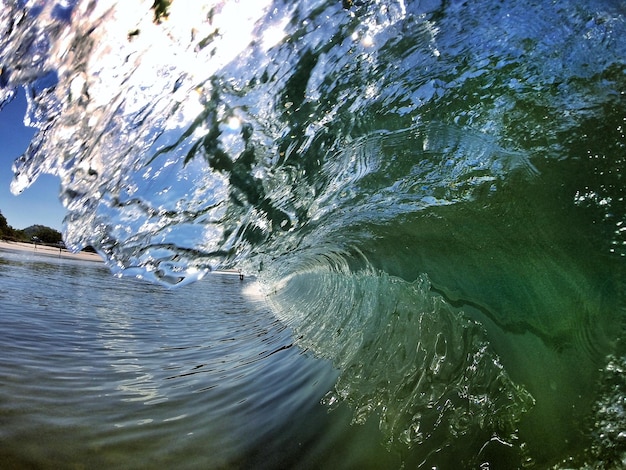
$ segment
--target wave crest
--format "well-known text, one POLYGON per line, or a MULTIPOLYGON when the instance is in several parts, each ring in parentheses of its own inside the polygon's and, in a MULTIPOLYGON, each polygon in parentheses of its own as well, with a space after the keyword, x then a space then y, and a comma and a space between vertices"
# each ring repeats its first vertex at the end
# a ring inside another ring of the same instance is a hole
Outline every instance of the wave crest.
POLYGON ((366 270, 351 274, 321 267, 317 269, 304 269, 278 286, 269 296, 278 315, 295 330, 300 346, 323 358, 330 359, 341 372, 334 388, 323 401, 332 408, 342 403, 348 403, 353 410, 353 422, 361 424, 371 418, 379 420, 379 426, 391 445, 396 441, 408 446, 421 445, 428 455, 454 444, 460 436, 477 435, 476 445, 484 443, 484 435, 497 435, 504 441, 511 442, 516 440, 517 423, 523 413, 532 407, 534 401, 528 392, 513 383, 490 348, 482 327, 451 307, 438 295, 432 292, 426 274, 411 283, 384 274, 366 270))

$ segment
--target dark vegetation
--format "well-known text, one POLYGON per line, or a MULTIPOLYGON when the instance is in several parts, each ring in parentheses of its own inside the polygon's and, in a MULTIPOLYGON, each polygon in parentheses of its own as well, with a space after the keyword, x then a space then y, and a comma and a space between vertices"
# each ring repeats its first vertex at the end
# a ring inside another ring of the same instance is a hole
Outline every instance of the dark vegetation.
POLYGON ((8 241, 21 242, 37 242, 45 244, 57 244, 62 243, 62 236, 60 232, 52 228, 41 225, 33 225, 22 230, 15 229, 9 224, 4 216, 0 211, 0 239, 8 241))
MULTIPOLYGON (((3 214, 0 211, 0 240, 12 242, 21 242, 38 244, 59 247, 63 247, 64 243, 60 232, 52 228, 45 226, 36 224, 21 230, 13 228, 7 221, 3 214)), ((86 247, 83 251, 96 252, 92 247, 86 247)))

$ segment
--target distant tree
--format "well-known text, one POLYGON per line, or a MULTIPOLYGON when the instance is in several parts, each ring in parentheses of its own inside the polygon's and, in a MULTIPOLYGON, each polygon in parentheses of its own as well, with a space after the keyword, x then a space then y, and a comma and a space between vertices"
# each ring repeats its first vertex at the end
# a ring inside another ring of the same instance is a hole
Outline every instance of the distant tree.
POLYGON ((48 244, 57 244, 62 241, 62 237, 61 233, 54 229, 41 225, 34 225, 27 228, 23 231, 30 241, 36 237, 40 242, 48 244))
POLYGON ((19 230, 15 229, 14 231, 14 235, 11 240, 18 241, 27 242, 30 240, 28 236, 24 231, 25 230, 19 230))
POLYGON ((47 227, 42 227, 37 233, 37 237, 44 243, 57 244, 62 241, 62 237, 61 233, 51 228, 47 227))
POLYGON ((9 225, 8 224, 6 219, 2 213, 0 211, 0 237, 3 238, 13 238, 15 235, 15 230, 9 225))
POLYGON ((0 211, 0 230, 4 231, 4 230, 8 229, 8 224, 6 219, 2 213, 0 211))

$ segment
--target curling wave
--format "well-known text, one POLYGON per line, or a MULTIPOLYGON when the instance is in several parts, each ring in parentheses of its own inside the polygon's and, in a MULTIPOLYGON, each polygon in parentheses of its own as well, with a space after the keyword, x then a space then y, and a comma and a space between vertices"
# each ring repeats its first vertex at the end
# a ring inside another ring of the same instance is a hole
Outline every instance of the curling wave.
POLYGON ((69 247, 95 246, 115 274, 142 277, 168 285, 183 285, 214 269, 238 267, 259 277, 276 314, 297 332, 299 346, 333 362, 341 374, 326 403, 349 402, 357 423, 376 415, 389 443, 420 447, 423 463, 447 446, 471 447, 476 460, 491 441, 518 448, 521 461, 553 464, 580 445, 565 429, 580 427, 588 401, 575 398, 598 381, 597 369, 617 353, 623 315, 626 206, 622 178, 626 168, 626 42, 626 12, 622 3, 609 1, 503 2, 407 1, 192 1, 124 2, 2 0, 0 12, 0 108, 23 86, 29 103, 25 123, 39 130, 27 151, 14 165, 13 192, 23 192, 42 172, 58 176, 65 208, 64 237, 69 247), (542 435, 542 417, 564 427, 552 436, 542 435), (541 452, 542 444, 554 448, 554 456, 541 452))

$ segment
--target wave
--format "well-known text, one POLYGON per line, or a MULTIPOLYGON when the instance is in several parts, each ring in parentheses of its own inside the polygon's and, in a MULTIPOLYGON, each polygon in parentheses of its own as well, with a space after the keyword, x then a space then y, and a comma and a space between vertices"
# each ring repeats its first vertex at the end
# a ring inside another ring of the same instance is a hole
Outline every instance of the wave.
POLYGON ((541 352, 546 363, 558 364, 564 354, 583 365, 582 388, 599 380, 595 371, 616 352, 622 327, 626 208, 621 178, 626 168, 624 115, 626 10, 619 2, 546 2, 358 1, 122 2, 59 1, 45 3, 3 0, 0 15, 0 108, 23 86, 29 103, 24 123, 39 130, 25 153, 15 164, 12 190, 19 194, 43 172, 58 176, 65 208, 64 237, 69 247, 95 246, 115 274, 142 277, 171 286, 195 281, 211 270, 236 267, 259 277, 277 315, 298 332, 298 345, 332 361, 342 373, 326 403, 349 402, 359 423, 376 414, 389 442, 426 445, 429 455, 481 430, 482 446, 495 436, 508 446, 518 438, 518 427, 549 408, 561 420, 574 397, 560 404, 551 399, 554 386, 577 392, 570 363, 551 381, 543 380, 549 372, 528 358, 541 352))
POLYGON ((420 445, 438 453, 463 436, 482 435, 485 429, 497 430, 503 440, 515 440, 516 424, 521 414, 531 408, 534 400, 527 392, 511 381, 496 356, 491 352, 483 329, 448 306, 441 297, 431 292, 428 279, 424 276, 412 283, 373 272, 346 273, 322 268, 300 271, 297 275, 287 279, 270 297, 278 317, 293 327, 300 345, 331 361, 341 372, 338 382, 324 400, 331 408, 347 401, 353 410, 353 423, 364 424, 371 416, 376 416, 381 430, 391 444, 396 441, 408 446, 420 445))

